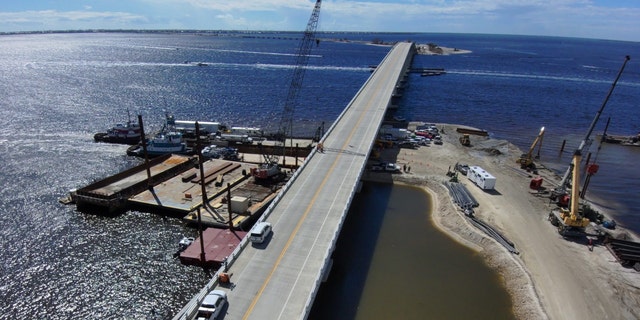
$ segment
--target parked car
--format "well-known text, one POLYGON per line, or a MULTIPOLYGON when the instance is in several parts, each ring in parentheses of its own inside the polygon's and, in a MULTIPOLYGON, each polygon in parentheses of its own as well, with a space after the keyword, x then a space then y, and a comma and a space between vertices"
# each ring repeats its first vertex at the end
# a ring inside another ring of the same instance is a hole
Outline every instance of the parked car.
POLYGON ((397 141, 398 139, 391 134, 385 134, 380 137, 381 140, 390 141, 397 141))
POLYGON ((198 309, 198 312, 196 318, 198 320, 213 320, 217 319, 221 312, 221 311, 227 302, 227 296, 225 292, 221 290, 213 290, 209 292, 198 309))
POLYGON ((406 140, 402 142, 397 145, 401 148, 416 149, 418 148, 418 143, 413 141, 408 141, 406 140))
POLYGON ((385 166, 385 171, 388 172, 397 173, 401 172, 401 167, 398 165, 394 163, 387 163, 385 166))
POLYGON ((398 165, 394 163, 388 163, 382 162, 380 163, 372 166, 370 170, 375 171, 381 172, 379 171, 394 173, 400 173, 402 168, 398 165))
POLYGON ((456 163, 455 168, 455 170, 459 171, 461 173, 466 176, 468 172, 469 168, 470 167, 466 164, 462 164, 456 163))

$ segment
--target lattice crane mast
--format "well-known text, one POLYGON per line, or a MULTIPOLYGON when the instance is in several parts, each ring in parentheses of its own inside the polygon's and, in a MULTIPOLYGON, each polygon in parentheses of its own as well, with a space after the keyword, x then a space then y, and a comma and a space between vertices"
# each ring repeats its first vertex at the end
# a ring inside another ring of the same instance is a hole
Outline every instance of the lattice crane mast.
POLYGON ((292 77, 284 107, 278 127, 275 136, 276 140, 276 144, 271 153, 263 152, 264 163, 258 168, 252 170, 253 175, 259 179, 265 179, 280 174, 279 160, 281 155, 284 159, 286 139, 292 136, 293 124, 293 117, 299 94, 302 85, 312 46, 314 42, 318 42, 315 37, 315 35, 318 23, 321 4, 321 0, 317 0, 305 30, 296 55, 296 61, 292 77))

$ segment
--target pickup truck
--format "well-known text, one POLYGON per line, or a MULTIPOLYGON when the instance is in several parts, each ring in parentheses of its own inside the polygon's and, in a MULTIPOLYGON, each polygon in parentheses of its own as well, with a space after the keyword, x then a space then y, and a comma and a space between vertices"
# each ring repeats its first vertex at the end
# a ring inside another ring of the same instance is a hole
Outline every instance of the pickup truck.
POLYGON ((372 171, 383 172, 397 173, 401 172, 401 167, 398 165, 394 163, 380 163, 376 165, 373 165, 371 168, 372 171))

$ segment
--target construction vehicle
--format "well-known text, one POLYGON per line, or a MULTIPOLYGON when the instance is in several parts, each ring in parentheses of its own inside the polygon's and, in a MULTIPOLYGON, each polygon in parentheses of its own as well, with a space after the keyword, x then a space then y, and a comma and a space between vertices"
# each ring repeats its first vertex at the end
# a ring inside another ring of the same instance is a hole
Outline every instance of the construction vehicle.
POLYGON ((321 0, 317 0, 305 30, 304 35, 299 45, 296 57, 296 62, 284 107, 276 134, 276 144, 271 153, 263 152, 263 163, 257 168, 251 170, 252 175, 257 179, 271 179, 282 175, 279 161, 281 156, 284 159, 287 138, 292 136, 293 116, 298 98, 300 89, 303 81, 306 68, 313 43, 319 42, 315 37, 315 33, 317 28, 321 4, 321 0))
MULTIPOLYGON (((587 149, 591 142, 590 137, 598 120, 608 101, 627 63, 631 59, 627 55, 623 64, 620 70, 599 110, 593 120, 584 138, 574 154, 580 154, 580 159, 583 150, 587 149)), ((570 183, 569 177, 574 170, 574 166, 576 166, 575 159, 572 159, 572 161, 564 175, 558 187, 552 190, 550 198, 552 200, 559 200, 561 205, 567 205, 566 200, 568 197, 569 181, 570 183)), ((579 180, 574 182, 579 183, 579 180)), ((577 165, 580 165, 579 161, 577 165)), ((574 187, 578 188, 577 185, 574 187)))
POLYGON ((579 189, 578 185, 580 180, 579 166, 582 158, 581 150, 576 150, 573 156, 572 165, 572 183, 571 194, 569 200, 570 204, 568 208, 563 207, 559 207, 549 213, 549 219, 553 225, 557 227, 560 234, 565 237, 578 236, 584 234, 585 227, 590 223, 589 219, 583 216, 579 203, 579 189))
POLYGON ((533 151, 538 144, 538 153, 535 158, 539 158, 539 155, 545 128, 542 127, 538 135, 534 141, 526 154, 522 154, 520 158, 516 162, 520 164, 522 169, 535 170, 535 165, 533 161, 534 157, 533 156, 533 151))
POLYGON ((558 228, 558 232, 564 237, 579 236, 584 235, 585 228, 590 222, 589 218, 584 217, 583 210, 580 205, 579 189, 580 177, 580 166, 583 151, 590 142, 589 138, 623 70, 630 57, 627 56, 606 98, 596 115, 585 137, 578 148, 574 152, 571 163, 558 188, 554 189, 550 199, 559 199, 559 207, 549 213, 549 219, 552 224, 558 228), (569 187, 569 174, 571 174, 571 195, 566 194, 569 187), (562 206, 568 202, 568 207, 562 206))
POLYGON ((463 134, 459 139, 460 143, 464 146, 470 146, 471 144, 470 138, 469 134, 463 134))

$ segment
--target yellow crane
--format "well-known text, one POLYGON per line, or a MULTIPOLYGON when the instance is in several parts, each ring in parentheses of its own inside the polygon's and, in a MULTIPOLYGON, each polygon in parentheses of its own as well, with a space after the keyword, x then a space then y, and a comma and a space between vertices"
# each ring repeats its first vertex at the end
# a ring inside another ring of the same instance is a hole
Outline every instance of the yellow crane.
POLYGON ((580 166, 583 150, 588 150, 587 146, 590 142, 590 136, 606 104, 630 57, 626 56, 623 64, 604 101, 596 115, 585 137, 578 148, 574 152, 571 163, 562 180, 559 187, 553 190, 551 197, 552 200, 559 199, 559 202, 567 202, 563 199, 569 197, 569 204, 568 208, 560 207, 550 212, 549 217, 550 222, 558 228, 558 232, 564 237, 576 236, 580 236, 584 235, 585 227, 589 225, 590 220, 584 216, 580 206, 579 188, 580 182, 580 166), (571 194, 567 196, 567 191, 570 181, 571 194), (568 178, 571 174, 571 179, 568 178))
POLYGON ((553 225, 557 227, 560 234, 565 237, 574 236, 579 236, 583 234, 585 227, 589 225, 590 221, 588 218, 584 217, 580 210, 579 195, 580 171, 580 165, 582 157, 581 150, 579 149, 574 152, 572 163, 572 171, 570 203, 569 207, 567 208, 560 207, 552 211, 549 215, 549 219, 553 225))
POLYGON ((541 147, 545 129, 546 128, 542 127, 538 135, 533 142, 527 153, 521 155, 521 156, 516 162, 520 164, 522 169, 535 169, 535 165, 533 162, 534 157, 533 156, 533 152, 536 146, 538 146, 538 155, 534 158, 539 158, 540 149, 541 147))

